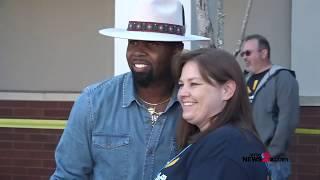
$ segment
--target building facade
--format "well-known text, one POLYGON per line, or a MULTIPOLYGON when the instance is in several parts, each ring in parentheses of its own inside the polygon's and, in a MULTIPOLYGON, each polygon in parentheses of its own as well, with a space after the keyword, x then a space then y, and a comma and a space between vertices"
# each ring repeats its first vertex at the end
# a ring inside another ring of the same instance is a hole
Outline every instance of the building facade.
MULTIPOLYGON (((46 0, 28 0, 24 1, 14 0, 0 0, 0 173, 0 179, 29 179, 38 180, 47 179, 55 168, 54 157, 54 150, 60 136, 73 103, 83 88, 91 84, 124 72, 128 71, 125 56, 126 40, 108 38, 98 34, 98 30, 107 27, 125 27, 131 1, 121 0, 94 0, 90 1, 80 0, 58 0, 54 1, 46 0)), ((283 65, 296 71, 298 81, 300 85, 301 114, 300 125, 292 139, 289 155, 293 165, 293 173, 290 180, 300 180, 304 179, 313 180, 320 179, 320 84, 316 78, 320 76, 319 65, 316 48, 320 39, 317 35, 320 31, 320 26, 316 19, 320 14, 317 10, 320 6, 320 2, 316 0, 301 1, 297 0, 254 0, 251 9, 246 34, 257 33, 265 35, 270 41, 272 50, 271 60, 275 63, 283 65)), ((241 28, 248 0, 224 0, 224 38, 224 49, 233 52, 241 35, 241 28)), ((194 1, 180 0, 185 5, 187 29, 193 33, 197 33, 194 1)), ((210 1, 210 12, 216 12, 216 0, 210 1)), ((187 49, 196 48, 198 44, 184 44, 187 49)))

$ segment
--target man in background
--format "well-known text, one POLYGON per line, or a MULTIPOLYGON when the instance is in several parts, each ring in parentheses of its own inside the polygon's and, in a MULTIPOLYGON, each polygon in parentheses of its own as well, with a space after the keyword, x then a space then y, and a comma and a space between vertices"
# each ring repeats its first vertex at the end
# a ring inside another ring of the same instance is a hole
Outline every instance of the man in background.
POLYGON ((257 34, 246 36, 243 44, 240 55, 244 59, 245 65, 246 77, 247 89, 250 101, 252 105, 254 121, 256 128, 261 139, 266 146, 272 158, 268 164, 271 174, 272 180, 281 180, 288 179, 291 172, 290 163, 289 161, 275 161, 279 157, 287 157, 287 151, 291 136, 293 135, 299 121, 299 111, 300 107, 299 102, 299 92, 298 83, 295 77, 295 73, 287 68, 272 64, 270 59, 271 51, 269 43, 267 39, 261 35, 257 34))

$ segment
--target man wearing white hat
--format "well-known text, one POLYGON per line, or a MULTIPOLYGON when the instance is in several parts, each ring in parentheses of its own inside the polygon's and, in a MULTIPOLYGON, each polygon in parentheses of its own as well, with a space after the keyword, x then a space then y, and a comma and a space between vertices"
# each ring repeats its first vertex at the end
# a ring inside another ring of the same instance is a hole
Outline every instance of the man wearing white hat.
POLYGON ((153 179, 166 162, 176 154, 175 129, 177 121, 180 117, 181 110, 176 97, 176 90, 171 74, 171 63, 173 56, 181 52, 183 48, 183 41, 208 40, 208 38, 192 35, 185 35, 183 7, 178 0, 138 0, 128 23, 128 29, 109 28, 98 31, 103 35, 120 38, 128 39, 127 59, 131 72, 117 76, 86 88, 75 103, 69 117, 67 126, 64 131, 56 150, 55 156, 57 168, 50 179, 91 179, 134 180, 148 180, 153 179))

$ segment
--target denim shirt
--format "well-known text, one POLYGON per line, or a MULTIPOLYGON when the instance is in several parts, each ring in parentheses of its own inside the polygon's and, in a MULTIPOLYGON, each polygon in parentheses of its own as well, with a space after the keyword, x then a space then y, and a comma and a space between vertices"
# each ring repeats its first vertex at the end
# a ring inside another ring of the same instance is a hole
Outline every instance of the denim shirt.
POLYGON ((164 113, 160 115, 155 125, 151 125, 150 116, 146 108, 136 99, 132 76, 130 72, 100 83, 90 86, 84 90, 75 103, 70 114, 67 125, 62 135, 56 150, 55 155, 56 163, 57 167, 50 179, 68 179, 123 180, 149 180, 154 178, 167 161, 173 157, 176 153, 175 131, 177 122, 181 117, 181 109, 177 101, 176 88, 164 113))

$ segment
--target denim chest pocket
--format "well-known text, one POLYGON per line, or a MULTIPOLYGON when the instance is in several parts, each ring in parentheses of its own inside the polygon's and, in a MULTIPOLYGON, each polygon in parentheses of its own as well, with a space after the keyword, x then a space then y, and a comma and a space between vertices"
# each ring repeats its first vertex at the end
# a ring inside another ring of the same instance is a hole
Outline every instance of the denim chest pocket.
POLYGON ((101 134, 94 134, 92 137, 93 147, 92 151, 95 164, 95 172, 100 175, 103 175, 108 178, 118 180, 122 180, 127 179, 128 172, 129 168, 129 151, 130 139, 129 135, 101 134))
POLYGON ((100 148, 109 149, 120 148, 118 147, 129 145, 129 141, 130 139, 128 135, 93 135, 93 143, 95 147, 100 148))

